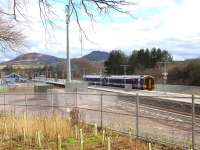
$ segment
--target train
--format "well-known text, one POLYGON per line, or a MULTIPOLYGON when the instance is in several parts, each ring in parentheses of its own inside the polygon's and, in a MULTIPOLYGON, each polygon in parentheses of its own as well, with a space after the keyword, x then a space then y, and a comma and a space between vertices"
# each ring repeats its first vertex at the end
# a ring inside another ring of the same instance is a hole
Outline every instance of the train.
POLYGON ((113 75, 109 76, 95 75, 84 75, 83 78, 84 81, 88 82, 89 85, 98 85, 105 86, 118 87, 128 89, 135 89, 146 90, 150 90, 150 91, 154 89, 155 87, 155 81, 153 76, 147 75, 113 75))

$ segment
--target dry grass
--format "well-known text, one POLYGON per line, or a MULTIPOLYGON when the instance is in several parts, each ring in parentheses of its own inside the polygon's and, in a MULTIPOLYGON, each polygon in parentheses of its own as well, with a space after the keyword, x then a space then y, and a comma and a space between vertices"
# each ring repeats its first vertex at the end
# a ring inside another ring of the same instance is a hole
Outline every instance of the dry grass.
MULTIPOLYGON (((76 130, 74 126, 71 125, 71 120, 64 118, 57 114, 55 114, 50 116, 46 115, 40 116, 33 116, 29 117, 23 116, 16 117, 11 115, 5 116, 0 116, 0 149, 7 149, 11 150, 15 149, 19 150, 20 149, 30 150, 35 149, 44 149, 53 150, 58 149, 58 144, 57 139, 59 134, 61 136, 62 144, 62 149, 71 150, 80 150, 80 140, 79 129, 81 128, 83 129, 84 145, 84 150, 107 150, 107 137, 111 137, 111 144, 112 150, 148 150, 147 143, 141 140, 134 139, 130 139, 130 137, 114 132, 110 129, 105 130, 105 140, 106 141, 102 142, 102 130, 99 130, 97 136, 94 136, 94 125, 88 125, 81 123, 77 126, 78 130, 76 130), (78 134, 76 138, 76 131, 78 134), (40 146, 39 140, 42 144, 40 146), (38 137, 39 133, 41 136, 38 137)), ((157 150, 175 150, 175 149, 157 145, 153 145, 154 149, 156 147, 157 150)))

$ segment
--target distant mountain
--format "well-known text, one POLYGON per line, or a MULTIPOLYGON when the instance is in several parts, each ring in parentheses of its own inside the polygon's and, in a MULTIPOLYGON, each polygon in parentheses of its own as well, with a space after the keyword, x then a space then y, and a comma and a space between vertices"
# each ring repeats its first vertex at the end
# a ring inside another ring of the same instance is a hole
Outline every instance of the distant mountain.
MULTIPOLYGON (((44 65, 50 65, 59 64, 57 63, 62 62, 66 60, 64 59, 53 56, 39 53, 26 53, 28 54, 23 54, 17 57, 16 58, 9 61, 4 62, 0 63, 0 65, 23 65, 21 66, 28 65, 26 66, 33 65, 37 66, 44 65)), ((102 62, 103 62, 108 59, 109 53, 100 51, 94 51, 80 58, 77 58, 71 59, 73 64, 74 60, 75 62, 79 60, 84 60, 88 61, 88 63, 94 62, 102 64, 102 62)))
MULTIPOLYGON (((16 58, 9 61, 4 62, 0 63, 2 65, 35 65, 44 65, 49 64, 49 65, 58 63, 65 60, 66 59, 59 58, 54 56, 38 53, 26 53, 28 54, 23 54, 17 57, 16 58)), ((109 53, 101 51, 94 51, 80 58, 75 58, 78 59, 84 59, 89 61, 98 62, 103 62, 108 59, 109 53)), ((72 60, 74 60, 73 58, 72 60)))
POLYGON ((90 61, 101 62, 106 61, 108 58, 109 57, 109 53, 101 51, 92 51, 92 52, 82 57, 84 59, 86 59, 90 61))
POLYGON ((57 57, 44 54, 38 53, 29 53, 21 55, 14 59, 6 62, 0 63, 2 64, 4 64, 9 65, 7 64, 14 65, 38 65, 53 64, 57 63, 63 60, 63 59, 57 57))

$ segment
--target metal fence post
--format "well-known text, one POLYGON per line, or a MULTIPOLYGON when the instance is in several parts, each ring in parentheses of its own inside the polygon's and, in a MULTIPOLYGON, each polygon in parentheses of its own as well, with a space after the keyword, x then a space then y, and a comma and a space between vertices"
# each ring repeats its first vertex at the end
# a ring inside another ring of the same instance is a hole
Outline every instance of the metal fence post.
POLYGON ((76 87, 76 93, 75 104, 76 109, 78 106, 78 89, 76 87))
POLYGON ((100 98, 101 96, 100 101, 100 111, 101 125, 101 130, 103 127, 103 94, 101 92, 100 98))
POLYGON ((14 103, 13 105, 13 116, 15 116, 16 112, 16 107, 14 103))
POLYGON ((51 94, 51 109, 53 115, 54 112, 54 104, 53 97, 53 93, 52 90, 50 96, 51 94))
POLYGON ((26 109, 25 107, 26 111, 25 109, 26 113, 26 118, 27 116, 27 95, 25 93, 25 105, 26 109))
POLYGON ((136 97, 136 137, 139 137, 139 95, 137 92, 136 97))
POLYGON ((192 150, 195 150, 195 98, 193 94, 192 97, 192 150))
POLYGON ((4 109, 3 112, 5 116, 5 110, 6 100, 6 96, 4 92, 4 109))

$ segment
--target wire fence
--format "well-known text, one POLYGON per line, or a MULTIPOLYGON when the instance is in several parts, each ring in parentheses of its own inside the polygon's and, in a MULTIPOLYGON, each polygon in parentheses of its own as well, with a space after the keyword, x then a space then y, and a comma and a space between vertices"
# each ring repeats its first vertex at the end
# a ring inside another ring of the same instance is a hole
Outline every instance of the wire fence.
POLYGON ((134 133, 134 136, 142 138, 149 141, 155 141, 166 144, 174 145, 178 145, 184 148, 192 147, 194 150, 200 148, 200 98, 192 95, 183 97, 177 96, 172 97, 168 96, 164 97, 159 96, 143 96, 138 94, 132 95, 97 93, 82 93, 78 92, 70 93, 66 93, 55 91, 54 92, 40 93, 4 93, 0 94, 0 106, 1 114, 5 115, 11 112, 17 115, 25 114, 29 116, 37 114, 53 114, 56 112, 64 116, 69 117, 74 108, 78 109, 79 113, 78 117, 79 121, 91 124, 97 123, 99 127, 107 128, 126 133, 131 129, 134 133))

